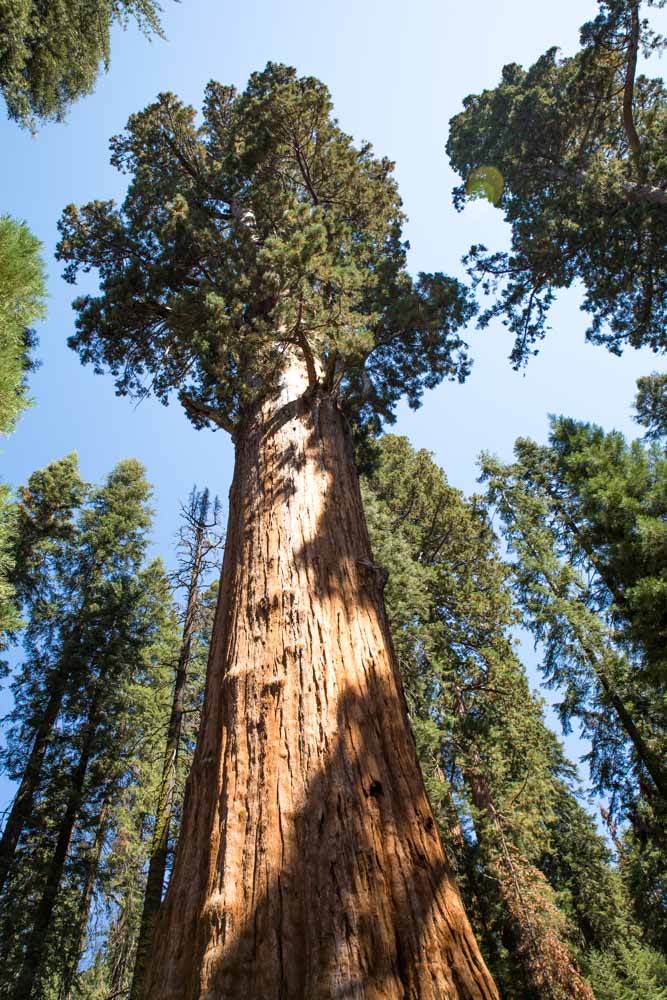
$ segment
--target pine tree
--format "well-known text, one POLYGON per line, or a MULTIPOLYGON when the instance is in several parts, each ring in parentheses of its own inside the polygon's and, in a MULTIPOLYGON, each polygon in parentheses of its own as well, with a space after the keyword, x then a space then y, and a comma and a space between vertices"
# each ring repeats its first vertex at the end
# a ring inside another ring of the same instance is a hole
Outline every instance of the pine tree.
MULTIPOLYGON (((120 679, 114 701, 106 704, 99 739, 100 751, 85 799, 85 807, 91 819, 85 824, 80 821, 77 855, 69 863, 80 861, 82 886, 75 912, 76 926, 68 963, 59 985, 62 996, 67 1000, 78 995, 80 977, 78 966, 85 949, 92 944, 92 903, 105 907, 108 887, 109 842, 121 835, 126 826, 129 802, 134 812, 141 807, 145 814, 158 784, 160 750, 169 711, 169 682, 178 648, 178 622, 168 577, 161 560, 155 559, 138 576, 137 600, 134 613, 139 641, 138 649, 120 679)), ((138 880, 141 872, 134 870, 133 877, 138 880)))
POLYGON ((101 67, 109 68, 110 31, 115 24, 126 25, 132 17, 145 33, 161 35, 158 4, 153 0, 52 0, 46 4, 33 0, 0 0, 0 36, 3 42, 0 52, 0 90, 5 100, 9 117, 25 126, 35 127, 36 121, 62 121, 71 103, 80 97, 92 91, 101 67))
POLYGON ((621 435, 561 419, 554 422, 550 448, 540 448, 526 439, 516 442, 516 464, 507 467, 487 456, 483 460, 484 478, 489 481, 489 499, 501 514, 505 537, 516 554, 515 590, 536 639, 545 643, 544 671, 549 682, 563 686, 566 695, 560 709, 564 725, 577 716, 592 741, 591 769, 599 790, 634 800, 638 791, 650 802, 667 800, 667 774, 664 768, 664 720, 659 689, 664 660, 665 577, 664 512, 665 459, 655 449, 626 444, 621 435))
POLYGON ((18 789, 6 819, 0 843, 0 893, 5 886, 17 845, 32 811, 45 754, 54 737, 54 729, 62 704, 69 677, 69 648, 77 642, 77 634, 63 638, 63 657, 54 658, 50 653, 61 627, 60 623, 73 597, 71 552, 76 532, 75 516, 85 497, 86 485, 79 477, 77 457, 72 454, 33 474, 22 492, 12 561, 16 567, 13 580, 20 606, 27 620, 24 642, 26 653, 25 665, 13 682, 14 708, 7 718, 10 726, 2 756, 3 767, 10 778, 19 781, 18 789))
POLYGON ((647 430, 645 437, 649 440, 664 441, 667 437, 667 374, 654 373, 651 375, 640 378, 637 382, 637 395, 635 401, 636 415, 637 422, 643 425, 647 430))
POLYGON ((30 326, 44 315, 45 285, 44 269, 40 256, 41 244, 24 225, 3 214, 0 218, 0 432, 5 434, 13 429, 17 418, 28 403, 25 375, 33 363, 29 354, 35 340, 30 326))
POLYGON ((618 839, 620 865, 638 917, 651 941, 661 946, 666 924, 664 846, 667 775, 665 771, 665 723, 663 699, 665 590, 664 499, 665 461, 657 446, 628 445, 621 435, 560 418, 554 422, 550 446, 542 448, 527 440, 517 441, 515 464, 509 467, 487 457, 482 465, 489 482, 489 499, 500 512, 505 536, 515 554, 514 587, 527 625, 544 648, 542 667, 548 682, 564 690, 559 712, 566 728, 576 719, 592 746, 587 758, 596 791, 609 797, 610 821, 626 824, 618 839))
MULTIPOLYGON (((43 316, 45 291, 43 266, 39 255, 40 245, 25 226, 6 216, 0 216, 0 434, 6 434, 12 431, 20 414, 28 404, 26 373, 35 365, 30 353, 35 337, 30 325, 43 316)), ((9 580, 13 567, 11 548, 14 540, 16 512, 9 488, 0 483, 0 649, 3 643, 2 635, 18 627, 19 621, 13 589, 9 580)))
POLYGON ((540 705, 534 700, 513 649, 510 630, 516 619, 507 582, 508 570, 497 555, 495 539, 477 501, 468 503, 450 486, 427 452, 414 452, 405 438, 383 437, 377 465, 368 478, 367 506, 374 552, 389 570, 387 604, 401 661, 413 730, 431 794, 483 946, 504 997, 592 997, 578 967, 569 920, 557 908, 555 895, 536 862, 546 848, 556 798, 563 795, 572 772, 543 720, 540 705))
MULTIPOLYGON (((155 811, 163 786, 165 736, 168 732, 174 698, 174 676, 178 668, 182 644, 182 634, 169 639, 166 647, 157 657, 162 666, 161 699, 157 720, 152 689, 144 687, 138 715, 148 719, 143 728, 153 736, 136 741, 136 754, 131 767, 132 779, 125 782, 120 800, 114 810, 108 848, 102 862, 97 886, 98 904, 102 913, 104 928, 99 945, 91 936, 90 945, 95 954, 92 965, 78 977, 76 997, 87 1000, 130 992, 149 868, 155 838, 155 811)), ((217 593, 215 584, 200 596, 195 632, 191 643, 178 756, 176 760, 174 797, 170 827, 169 861, 180 824, 185 781, 190 769, 198 729, 208 650, 217 593)))
POLYGON ((583 309, 593 317, 586 338, 619 354, 626 345, 664 351, 667 299, 667 93, 661 79, 637 75, 637 55, 660 51, 665 41, 652 32, 643 10, 664 7, 664 0, 599 0, 599 15, 581 29, 581 49, 572 57, 560 58, 556 48, 551 48, 527 70, 516 64, 505 65, 498 87, 465 98, 463 111, 451 120, 447 149, 453 168, 464 180, 453 196, 459 209, 468 197, 486 196, 501 207, 512 232, 511 252, 491 253, 482 245, 472 247, 466 260, 475 282, 497 298, 481 317, 482 326, 499 316, 516 337, 511 359, 517 368, 526 362, 545 333, 548 313, 557 290, 581 282, 584 288, 583 309))
MULTIPOLYGON (((138 573, 145 553, 150 516, 147 505, 150 490, 138 462, 120 462, 103 487, 92 492, 75 525, 61 525, 59 545, 51 536, 43 546, 39 574, 32 574, 37 586, 30 589, 33 613, 27 628, 26 661, 13 682, 15 702, 7 752, 17 772, 23 756, 23 780, 17 799, 21 804, 20 823, 13 836, 6 874, 11 875, 2 898, 3 978, 13 984, 9 995, 19 998, 48 995, 51 980, 59 981, 72 962, 72 938, 81 938, 75 906, 80 903, 90 863, 91 845, 104 822, 117 776, 113 753, 121 753, 127 731, 125 706, 127 680, 141 669, 144 650, 154 641, 156 622, 164 613, 164 571, 138 573)), ((31 483, 51 486, 67 469, 67 461, 32 478, 31 483)), ((40 497, 30 494, 33 510, 44 512, 46 487, 40 497)), ((69 460, 70 494, 77 493, 69 460)))
POLYGON ((179 564, 176 582, 186 593, 182 640, 175 675, 171 708, 165 743, 160 784, 155 813, 155 823, 144 896, 141 924, 136 947, 136 955, 130 1000, 141 1000, 148 956, 152 940, 155 922, 162 898, 167 869, 170 833, 176 807, 177 775, 187 702, 188 672, 203 608, 202 593, 204 581, 216 564, 215 555, 221 544, 221 537, 216 531, 221 513, 217 496, 211 504, 208 488, 200 493, 194 488, 187 506, 182 509, 183 524, 179 539, 179 564))
POLYGON ((356 149, 331 116, 329 93, 319 81, 270 63, 241 94, 213 82, 208 87, 201 126, 193 111, 168 94, 130 120, 126 132, 112 141, 113 162, 132 176, 123 208, 104 201, 65 210, 58 253, 72 282, 79 268, 99 270, 101 294, 77 299, 77 332, 70 341, 84 361, 116 373, 119 392, 142 394, 149 387, 163 401, 176 391, 195 426, 224 426, 235 438, 236 462, 219 602, 210 656, 206 698, 172 877, 158 923, 145 996, 182 999, 213 991, 223 996, 329 996, 364 990, 395 998, 411 991, 425 998, 496 996, 450 879, 416 760, 383 607, 382 579, 370 552, 345 411, 363 433, 391 416, 401 395, 417 406, 424 388, 467 373, 468 364, 457 329, 473 311, 461 284, 440 274, 409 277, 401 231, 403 216, 389 161, 375 159, 368 144, 356 149))

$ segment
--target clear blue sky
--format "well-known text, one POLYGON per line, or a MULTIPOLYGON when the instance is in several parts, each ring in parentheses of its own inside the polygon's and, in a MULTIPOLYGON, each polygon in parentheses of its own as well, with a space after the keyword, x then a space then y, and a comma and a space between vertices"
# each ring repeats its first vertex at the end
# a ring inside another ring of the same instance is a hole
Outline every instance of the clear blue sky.
MULTIPOLYGON (((58 217, 66 203, 123 196, 123 179, 108 164, 108 137, 122 130, 129 115, 169 89, 198 107, 206 82, 212 78, 243 87, 249 74, 271 60, 293 64, 300 73, 316 75, 330 86, 341 127, 394 160, 409 223, 412 269, 463 274, 459 259, 474 241, 498 249, 508 237, 498 211, 478 201, 459 216, 451 206, 451 189, 456 182, 444 154, 448 119, 459 111, 465 95, 495 85, 505 62, 529 63, 554 44, 568 54, 576 50, 579 25, 596 12, 595 0, 562 0, 555 4, 525 0, 335 0, 246 1, 242 6, 221 0, 164 0, 165 41, 146 41, 134 28, 114 33, 110 71, 100 78, 95 94, 77 103, 66 125, 47 126, 34 139, 6 120, 0 122, 0 209, 26 221, 42 241, 49 274, 49 317, 39 330, 42 367, 31 382, 36 404, 2 448, 1 478, 18 486, 34 469, 76 449, 85 478, 100 481, 119 459, 133 455, 143 462, 155 487, 156 548, 169 562, 179 505, 194 484, 207 485, 226 502, 232 470, 232 448, 224 434, 194 430, 176 404, 166 409, 151 400, 138 406, 115 396, 111 379, 84 369, 65 343, 73 325, 72 288, 63 282, 53 255, 58 217)), ((507 359, 512 340, 499 325, 468 336, 476 364, 465 386, 446 384, 426 395, 423 407, 416 414, 401 406, 395 432, 407 434, 415 446, 430 448, 454 485, 469 493, 475 489, 477 455, 484 448, 509 459, 517 435, 545 439, 548 413, 563 413, 637 435, 630 409, 636 377, 661 367, 650 352, 627 352, 621 359, 583 343, 586 317, 579 312, 577 291, 561 295, 552 313, 552 332, 539 357, 521 375, 512 371, 507 359)), ((656 25, 667 30, 667 12, 655 15, 656 25)), ((537 683, 533 656, 528 656, 532 681, 537 683)))

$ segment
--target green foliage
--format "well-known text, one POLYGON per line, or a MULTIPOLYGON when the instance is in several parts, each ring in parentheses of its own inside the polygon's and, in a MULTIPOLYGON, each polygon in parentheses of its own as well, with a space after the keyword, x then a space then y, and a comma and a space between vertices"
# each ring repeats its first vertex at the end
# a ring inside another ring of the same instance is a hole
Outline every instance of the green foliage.
MULTIPOLYGON (((0 216, 0 434, 6 434, 13 430, 19 415, 28 404, 26 373, 34 366, 29 353, 35 339, 30 325, 44 315, 44 300, 45 294, 43 265, 39 255, 40 244, 25 226, 6 216, 0 216)), ((10 490, 0 483, 0 649, 4 641, 1 637, 18 627, 20 620, 10 579, 14 567, 13 548, 15 537, 16 513, 10 490)))
POLYGON ((641 377, 637 382, 637 394, 635 398, 635 406, 637 413, 636 421, 647 428, 646 439, 658 441, 667 439, 667 374, 654 373, 649 376, 641 377))
POLYGON ((592 948, 607 948, 630 933, 629 909, 620 878, 610 866, 610 854, 572 790, 574 771, 543 719, 540 702, 532 694, 514 650, 512 630, 518 619, 509 588, 510 569, 499 557, 494 536, 479 500, 467 501, 449 485, 427 452, 414 452, 405 438, 385 436, 378 443, 375 466, 363 483, 364 501, 375 558, 390 570, 385 595, 419 756, 429 793, 475 929, 503 996, 518 999, 590 995, 576 963, 592 948), (592 885, 601 891, 592 902, 588 896, 592 885))
POLYGON ((665 541, 665 459, 658 447, 626 442, 620 434, 562 418, 553 421, 549 447, 521 439, 516 443, 516 462, 508 467, 485 455, 482 471, 489 484, 488 501, 499 512, 506 541, 515 557, 513 590, 524 613, 524 622, 543 649, 542 669, 548 683, 564 691, 559 710, 565 728, 576 718, 591 747, 588 761, 596 790, 609 798, 612 830, 617 820, 626 824, 623 834, 616 836, 620 868, 638 919, 651 939, 662 945, 667 921, 664 856, 665 776, 664 654, 667 568, 665 541))
POLYGON ((10 576, 14 567, 13 550, 16 512, 10 489, 6 486, 0 483, 0 650, 5 645, 7 634, 12 632, 18 628, 21 620, 16 604, 14 589, 10 581, 10 576))
POLYGON ((7 883, 0 899, 1 989, 7 989, 26 973, 40 996, 55 998, 75 974, 104 844, 121 824, 123 805, 140 778, 143 796, 152 795, 148 764, 163 738, 164 717, 169 701, 170 660, 177 649, 178 624, 165 571, 159 561, 143 567, 151 518, 148 502, 151 493, 140 464, 133 460, 121 461, 101 488, 90 488, 80 480, 74 455, 33 474, 21 496, 17 550, 24 556, 14 577, 27 623, 24 634, 24 660, 13 678, 14 707, 5 721, 5 743, 1 757, 5 774, 16 780, 28 773, 41 730, 46 737, 28 813, 23 820, 7 883), (51 710, 52 723, 45 735, 42 727, 51 710), (46 912, 46 931, 39 925, 46 912), (65 836, 65 854, 58 856, 65 836))
MULTIPOLYGON (((105 929, 96 937, 92 919, 89 923, 88 950, 96 956, 90 967, 77 976, 75 996, 81 1000, 130 992, 137 953, 147 928, 141 926, 146 914, 147 879, 163 846, 163 835, 166 812, 167 868, 169 867, 178 833, 184 792, 196 741, 217 592, 217 582, 201 592, 205 582, 217 565, 219 503, 194 489, 182 512, 183 520, 177 543, 178 566, 169 581, 173 591, 186 591, 184 614, 175 616, 172 595, 165 595, 163 603, 171 615, 169 628, 160 633, 161 645, 153 650, 152 682, 136 684, 130 693, 135 730, 140 725, 132 756, 124 761, 125 776, 112 819, 109 845, 101 856, 96 887, 97 906, 105 929)), ((162 892, 163 871, 156 890, 162 892)))
POLYGON ((562 685, 566 694, 560 710, 565 726, 573 715, 579 717, 593 744, 591 764, 600 790, 620 792, 632 766, 622 745, 633 738, 623 712, 635 719, 650 753, 646 758, 635 741, 636 766, 652 768, 651 756, 659 760, 664 744, 664 719, 659 686, 663 675, 667 614, 667 554, 665 524, 667 465, 660 450, 635 442, 630 445, 617 433, 562 418, 553 421, 550 445, 542 449, 529 440, 517 440, 515 465, 507 467, 486 456, 483 461, 484 478, 489 481, 489 501, 498 507, 506 538, 516 555, 515 590, 536 639, 546 644, 543 668, 549 682, 562 685))
POLYGON ((599 580, 597 599, 600 609, 605 607, 615 629, 617 641, 642 659, 639 668, 649 681, 658 682, 667 668, 667 455, 656 447, 647 447, 638 442, 629 443, 617 432, 606 433, 598 427, 560 418, 552 422, 551 454, 536 451, 529 442, 517 441, 517 453, 525 468, 539 462, 533 475, 544 472, 543 486, 557 505, 566 530, 572 536, 571 551, 588 557, 599 580), (544 467, 551 460, 552 468, 544 467))
POLYGON ((77 333, 69 339, 83 361, 114 374, 118 392, 141 396, 151 391, 164 402, 176 391, 196 427, 212 422, 233 431, 252 402, 275 389, 285 364, 296 354, 308 368, 311 385, 338 396, 361 424, 390 418, 402 394, 416 407, 424 390, 446 377, 464 379, 470 366, 457 331, 474 310, 460 283, 441 274, 408 275, 401 229, 404 220, 390 161, 374 158, 370 144, 356 148, 334 119, 328 89, 313 77, 298 78, 293 69, 269 63, 263 72, 253 74, 243 94, 214 82, 207 89, 200 125, 193 110, 168 93, 129 120, 125 133, 112 139, 112 163, 131 178, 123 207, 100 201, 64 210, 58 256, 67 263, 65 278, 74 283, 78 270, 98 270, 102 294, 77 298, 77 333))
POLYGON ((45 288, 44 283, 44 270, 40 255, 41 245, 25 226, 6 216, 0 216, 0 433, 7 433, 13 429, 17 418, 28 403, 25 375, 32 365, 29 354, 34 340, 30 325, 44 315, 45 288))
POLYGON ((633 942, 626 943, 620 942, 613 952, 593 954, 588 960, 589 978, 597 1000, 667 1000, 667 962, 663 956, 646 946, 633 942))
POLYGON ((50 0, 46 3, 35 0, 0 0, 0 88, 6 103, 9 117, 25 126, 34 127, 36 121, 62 121, 70 104, 78 98, 92 91, 101 66, 108 67, 111 28, 116 22, 125 25, 132 16, 144 32, 160 34, 159 5, 155 0, 50 0))
MULTIPOLYGON (((525 363, 546 331, 548 311, 557 290, 581 281, 585 292, 583 308, 593 318, 586 337, 618 354, 626 344, 664 351, 667 316, 667 108, 663 81, 636 75, 637 53, 657 51, 663 46, 640 15, 640 0, 601 1, 598 18, 582 27, 580 51, 574 57, 560 58, 556 48, 549 49, 528 71, 516 64, 505 65, 498 87, 465 98, 463 111, 452 119, 447 149, 453 167, 465 181, 454 195, 456 207, 463 207, 468 179, 479 169, 499 171, 505 186, 500 203, 512 232, 511 253, 490 253, 482 245, 472 247, 466 260, 475 283, 497 299, 481 316, 482 326, 498 315, 516 336, 511 358, 516 368, 525 363)), ((648 0, 645 6, 664 7, 664 0, 648 0)))

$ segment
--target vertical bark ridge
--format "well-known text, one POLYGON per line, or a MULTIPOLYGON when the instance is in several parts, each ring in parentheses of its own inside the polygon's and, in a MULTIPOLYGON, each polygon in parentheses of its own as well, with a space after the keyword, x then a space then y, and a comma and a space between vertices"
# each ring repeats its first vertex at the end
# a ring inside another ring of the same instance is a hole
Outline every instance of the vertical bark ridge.
POLYGON ((201 733, 187 792, 184 821, 170 886, 159 920, 146 993, 149 1000, 276 1000, 332 1000, 336 998, 447 1000, 496 1000, 497 992, 483 963, 449 874, 419 769, 383 606, 383 574, 373 563, 349 437, 334 399, 307 391, 307 373, 296 364, 287 371, 280 397, 266 402, 248 417, 239 435, 221 587, 211 651, 201 733))

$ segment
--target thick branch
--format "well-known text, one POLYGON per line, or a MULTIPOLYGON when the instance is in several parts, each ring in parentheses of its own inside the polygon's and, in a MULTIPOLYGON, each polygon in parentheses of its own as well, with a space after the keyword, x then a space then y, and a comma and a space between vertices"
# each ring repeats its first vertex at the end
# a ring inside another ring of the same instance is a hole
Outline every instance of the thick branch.
POLYGON ((191 415, 205 419, 213 422, 234 437, 236 430, 235 425, 224 417, 219 410, 205 405, 198 402, 191 397, 184 393, 180 393, 179 398, 186 411, 191 415))

